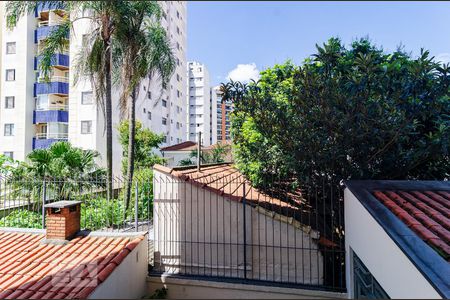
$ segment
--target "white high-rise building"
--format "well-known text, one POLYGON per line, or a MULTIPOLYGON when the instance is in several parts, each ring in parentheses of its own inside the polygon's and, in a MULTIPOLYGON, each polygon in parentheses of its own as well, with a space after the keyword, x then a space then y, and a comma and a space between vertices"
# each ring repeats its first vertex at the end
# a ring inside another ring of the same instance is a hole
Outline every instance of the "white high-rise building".
MULTIPOLYGON (((88 19, 82 18, 75 22, 69 38, 70 46, 65 52, 55 54, 53 70, 49 84, 40 78, 37 66, 42 45, 51 30, 60 25, 60 19, 67 13, 62 9, 55 9, 41 5, 35 13, 21 18, 13 30, 7 29, 5 18, 1 19, 0 47, 1 53, 0 76, 0 153, 10 155, 19 160, 24 160, 27 154, 34 149, 45 148, 56 141, 68 140, 75 146, 99 151, 102 158, 106 158, 106 140, 103 114, 100 108, 96 105, 91 85, 88 79, 80 80, 75 86, 73 69, 76 55, 82 46, 84 36, 93 29, 88 19)), ((186 81, 184 77, 186 68, 186 1, 165 1, 159 2, 165 14, 160 24, 167 29, 176 58, 176 69, 166 90, 162 90, 159 78, 148 78, 141 83, 136 107, 136 117, 147 128, 165 137, 164 147, 181 142, 185 139, 186 117, 186 81)), ((120 173, 122 148, 118 141, 117 126, 122 117, 119 113, 118 102, 119 91, 113 91, 113 153, 115 174, 120 173)))
POLYGON ((205 65, 198 62, 188 62, 187 71, 187 78, 188 82, 187 91, 188 96, 187 133, 187 140, 197 142, 200 131, 202 134, 202 144, 208 146, 216 142, 212 133, 213 121, 212 117, 214 108, 211 104, 210 83, 209 74, 205 65))

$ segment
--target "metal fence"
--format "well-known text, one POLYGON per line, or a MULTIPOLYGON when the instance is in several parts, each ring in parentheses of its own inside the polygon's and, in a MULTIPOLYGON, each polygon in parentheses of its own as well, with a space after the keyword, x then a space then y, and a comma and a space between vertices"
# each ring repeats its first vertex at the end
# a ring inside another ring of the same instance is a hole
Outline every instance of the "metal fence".
POLYGON ((154 176, 153 255, 151 258, 152 272, 199 278, 270 284, 340 291, 345 290, 345 251, 343 225, 343 195, 341 186, 323 181, 304 189, 295 186, 292 182, 273 179, 255 188, 245 178, 231 174, 226 176, 216 174, 194 178, 187 176, 178 177, 156 172, 154 176))
POLYGON ((113 194, 107 200, 106 181, 102 179, 77 180, 48 178, 41 180, 34 178, 24 178, 20 179, 8 177, 0 177, 0 227, 39 228, 45 228, 45 214, 44 205, 61 200, 76 200, 81 201, 81 228, 94 231, 147 231, 151 230, 152 204, 153 193, 151 178, 135 178, 131 185, 131 196, 127 210, 124 200, 125 190, 127 181, 122 178, 113 178, 113 194))
POLYGON ((241 176, 211 176, 200 179, 187 180, 156 172, 154 176, 137 177, 133 180, 129 208, 125 210, 125 191, 127 180, 120 178, 114 178, 112 196, 107 200, 105 179, 76 180, 68 179, 51 179, 39 180, 35 178, 23 179, 0 177, 0 227, 45 228, 44 204, 62 200, 81 200, 81 228, 96 231, 148 231, 150 269, 152 273, 166 273, 176 276, 198 277, 216 280, 236 280, 240 282, 269 284, 343 291, 345 287, 345 251, 343 225, 343 195, 341 186, 324 182, 304 188, 297 187, 289 181, 273 179, 255 188, 241 176))

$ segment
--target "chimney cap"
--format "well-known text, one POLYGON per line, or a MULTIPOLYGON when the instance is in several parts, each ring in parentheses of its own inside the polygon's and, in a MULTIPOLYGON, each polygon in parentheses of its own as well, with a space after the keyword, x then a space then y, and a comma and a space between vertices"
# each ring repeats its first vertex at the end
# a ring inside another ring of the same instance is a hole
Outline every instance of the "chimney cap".
POLYGON ((82 203, 81 201, 70 201, 66 200, 64 201, 59 201, 47 204, 44 205, 45 208, 65 208, 74 206, 78 205, 82 203))

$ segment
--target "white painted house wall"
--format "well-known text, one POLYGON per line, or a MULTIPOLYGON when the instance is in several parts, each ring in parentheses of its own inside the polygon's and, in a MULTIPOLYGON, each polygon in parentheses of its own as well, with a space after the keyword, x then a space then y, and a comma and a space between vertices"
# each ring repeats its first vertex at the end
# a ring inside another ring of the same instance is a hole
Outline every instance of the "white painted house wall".
POLYGON ((148 251, 147 234, 144 238, 132 252, 128 254, 124 260, 113 271, 106 280, 97 287, 89 297, 89 299, 140 299, 146 295, 147 291, 148 251))
POLYGON ((363 206, 350 190, 346 189, 344 196, 345 227, 347 288, 349 298, 354 298, 352 260, 351 254, 353 250, 391 298, 441 298, 438 293, 424 276, 420 272, 377 222, 363 206))
MULTIPOLYGON (((215 276, 244 277, 243 204, 185 182, 155 170, 154 175, 154 230, 155 266, 170 273, 203 274, 215 276)), ((249 204, 246 208, 247 264, 247 278, 318 285, 323 284, 323 259, 317 244, 318 235, 314 232, 308 233, 295 223, 289 224, 273 217, 273 213, 252 208, 249 204)))

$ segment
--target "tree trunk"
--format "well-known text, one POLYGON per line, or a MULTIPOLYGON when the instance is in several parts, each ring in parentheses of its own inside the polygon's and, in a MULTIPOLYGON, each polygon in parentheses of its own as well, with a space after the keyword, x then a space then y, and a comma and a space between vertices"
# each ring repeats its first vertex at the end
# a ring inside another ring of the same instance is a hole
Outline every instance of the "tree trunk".
POLYGON ((113 179, 112 172, 113 168, 112 155, 112 92, 111 69, 111 53, 110 36, 109 27, 110 19, 108 15, 103 17, 103 25, 104 31, 102 35, 105 52, 104 62, 105 83, 105 111, 106 133, 106 149, 107 171, 107 196, 108 200, 111 200, 113 196, 113 179))
POLYGON ((128 127, 129 131, 128 144, 128 149, 127 172, 127 180, 126 195, 125 212, 128 210, 130 202, 131 196, 132 183, 134 170, 135 150, 135 143, 136 121, 135 113, 136 95, 136 87, 132 90, 131 97, 131 102, 129 106, 129 118, 128 127))

